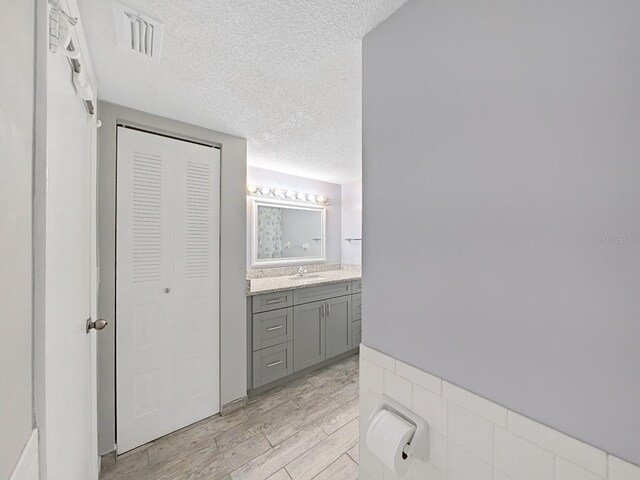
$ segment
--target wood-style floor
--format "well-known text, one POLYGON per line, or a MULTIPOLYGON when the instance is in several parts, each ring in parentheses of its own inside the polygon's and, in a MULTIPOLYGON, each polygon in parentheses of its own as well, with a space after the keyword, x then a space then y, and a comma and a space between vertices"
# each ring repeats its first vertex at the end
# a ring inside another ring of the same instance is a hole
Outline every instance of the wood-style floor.
POLYGON ((246 407, 225 416, 215 416, 138 448, 115 459, 103 457, 100 480, 347 480, 358 479, 358 356, 355 355, 251 399, 246 407))

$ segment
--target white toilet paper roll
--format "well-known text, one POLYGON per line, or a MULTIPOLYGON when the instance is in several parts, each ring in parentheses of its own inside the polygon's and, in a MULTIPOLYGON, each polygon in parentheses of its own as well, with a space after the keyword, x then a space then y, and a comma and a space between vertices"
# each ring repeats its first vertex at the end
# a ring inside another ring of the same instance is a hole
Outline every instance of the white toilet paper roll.
POLYGON ((369 450, 387 466, 390 470, 398 475, 404 475, 408 470, 410 462, 408 458, 403 458, 403 450, 407 444, 411 441, 416 427, 394 413, 386 410, 381 410, 371 421, 367 432, 366 443, 369 450))

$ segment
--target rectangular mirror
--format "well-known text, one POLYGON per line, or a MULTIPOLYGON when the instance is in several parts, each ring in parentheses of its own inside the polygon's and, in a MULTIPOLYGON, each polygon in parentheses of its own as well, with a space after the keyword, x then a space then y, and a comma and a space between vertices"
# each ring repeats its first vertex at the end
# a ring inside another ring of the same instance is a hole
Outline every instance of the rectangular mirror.
POLYGON ((300 204, 276 200, 252 199, 251 239, 252 261, 252 267, 262 267, 320 262, 326 261, 325 250, 325 221, 326 207, 300 204))

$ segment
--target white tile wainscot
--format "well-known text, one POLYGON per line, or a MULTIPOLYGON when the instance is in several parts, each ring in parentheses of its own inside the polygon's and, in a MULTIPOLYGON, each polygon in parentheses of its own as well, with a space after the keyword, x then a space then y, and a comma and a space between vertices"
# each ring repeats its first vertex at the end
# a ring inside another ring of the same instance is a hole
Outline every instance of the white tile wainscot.
POLYGON ((380 461, 369 452, 365 441, 369 418, 383 393, 401 403, 429 422, 431 428, 429 463, 414 461, 406 480, 640 480, 640 468, 605 452, 530 419, 432 375, 361 344, 360 353, 360 480, 403 480, 384 467, 380 461))

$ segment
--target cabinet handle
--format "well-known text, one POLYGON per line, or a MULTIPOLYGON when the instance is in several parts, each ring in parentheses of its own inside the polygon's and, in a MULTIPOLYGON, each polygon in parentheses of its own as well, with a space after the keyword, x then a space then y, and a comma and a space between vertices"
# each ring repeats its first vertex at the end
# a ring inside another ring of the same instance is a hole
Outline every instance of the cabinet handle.
POLYGON ((267 299, 266 304, 269 305, 282 302, 283 301, 287 298, 285 297, 280 297, 276 299, 268 300, 267 299))
POLYGON ((270 368, 278 365, 284 362, 281 360, 279 360, 279 361, 271 363, 267 365, 267 368, 270 368))
POLYGON ((325 307, 324 303, 321 307, 321 317, 324 317, 325 315, 325 307))
POLYGON ((362 309, 362 305, 359 305, 359 309, 362 309))
POLYGON ((327 316, 331 315, 330 314, 331 304, 329 303, 327 303, 327 316))
POLYGON ((284 325, 280 325, 272 327, 266 329, 266 331, 270 332, 273 331, 278 330, 284 327, 282 326, 284 325))

